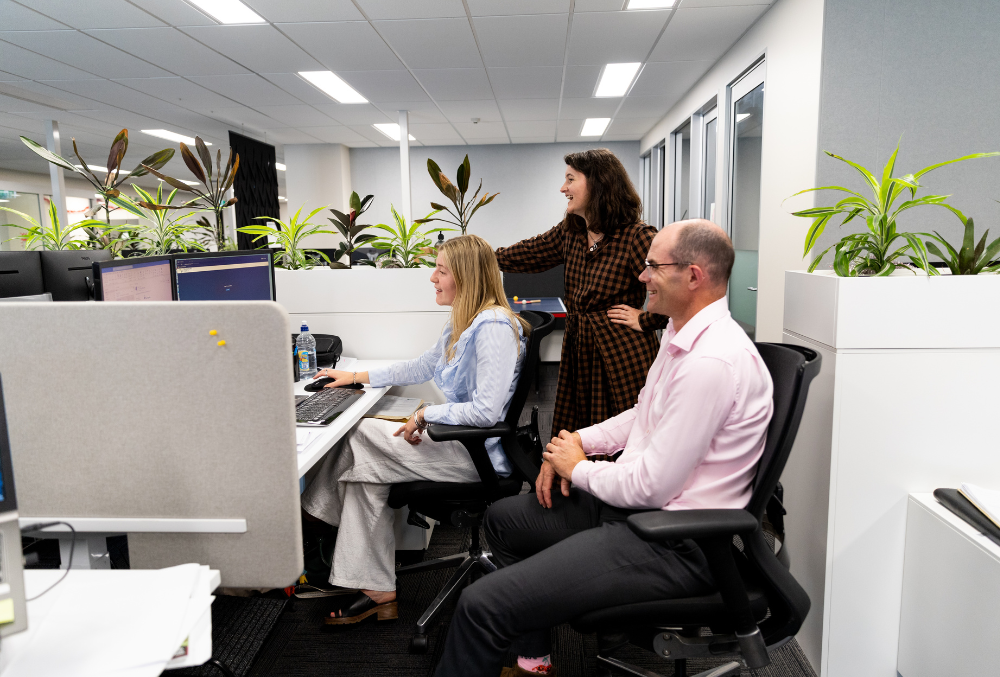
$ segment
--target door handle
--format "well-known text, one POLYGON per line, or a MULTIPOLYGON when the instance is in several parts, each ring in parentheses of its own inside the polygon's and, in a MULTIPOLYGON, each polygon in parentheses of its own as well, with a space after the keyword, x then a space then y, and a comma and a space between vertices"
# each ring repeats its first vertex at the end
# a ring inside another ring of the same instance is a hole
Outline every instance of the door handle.
POLYGON ((759 288, 755 287, 747 287, 747 290, 750 291, 757 292, 759 288))

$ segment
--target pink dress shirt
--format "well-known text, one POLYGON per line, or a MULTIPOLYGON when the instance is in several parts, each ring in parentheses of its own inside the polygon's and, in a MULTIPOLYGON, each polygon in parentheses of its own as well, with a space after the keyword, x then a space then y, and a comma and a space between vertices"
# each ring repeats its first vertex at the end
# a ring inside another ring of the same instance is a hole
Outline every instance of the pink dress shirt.
POLYGON ((572 471, 572 484, 613 506, 634 509, 651 508, 670 509, 744 508, 749 501, 756 466, 763 450, 767 428, 772 414, 772 383, 768 370, 747 335, 731 317, 724 297, 701 310, 677 333, 670 321, 635 407, 601 423, 579 430, 586 455, 607 454, 625 448, 617 462, 579 462, 572 471))

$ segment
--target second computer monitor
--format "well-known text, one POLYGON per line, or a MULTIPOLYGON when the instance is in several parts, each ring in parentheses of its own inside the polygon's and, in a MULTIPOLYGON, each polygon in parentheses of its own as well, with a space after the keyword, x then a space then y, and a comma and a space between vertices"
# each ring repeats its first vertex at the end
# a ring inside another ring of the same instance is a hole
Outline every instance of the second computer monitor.
POLYGON ((171 259, 169 256, 124 259, 94 264, 97 300, 106 301, 170 301, 174 299, 171 259))
POLYGON ((234 251, 230 252, 212 252, 196 254, 180 254, 174 256, 175 285, 178 301, 219 301, 232 300, 237 301, 274 300, 274 284, 272 260, 269 252, 234 251))

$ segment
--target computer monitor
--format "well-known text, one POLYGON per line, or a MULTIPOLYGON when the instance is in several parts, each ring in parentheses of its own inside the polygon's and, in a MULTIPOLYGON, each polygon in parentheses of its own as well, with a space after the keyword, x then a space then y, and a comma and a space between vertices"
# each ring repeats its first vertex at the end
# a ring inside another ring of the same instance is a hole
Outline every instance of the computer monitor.
POLYGON ((93 297, 93 273, 92 266, 94 262, 108 261, 112 259, 112 252, 105 250, 66 250, 62 251, 41 251, 40 255, 45 291, 51 293, 54 301, 87 301, 93 297))
POLYGON ((41 294, 45 292, 39 251, 24 251, 22 252, 0 252, 0 298, 23 296, 31 296, 41 294))
POLYGON ((101 301, 170 301, 175 299, 172 270, 172 256, 157 256, 155 257, 141 257, 94 263, 93 270, 95 285, 95 299, 101 301))
POLYGON ((21 539, 8 433, 7 433, 2 384, 0 382, 0 636, 4 636, 26 629, 27 619, 25 600, 21 539))
POLYGON ((265 251, 252 251, 212 252, 174 255, 174 269, 176 296, 178 301, 235 301, 274 300, 274 279, 271 252, 265 251))

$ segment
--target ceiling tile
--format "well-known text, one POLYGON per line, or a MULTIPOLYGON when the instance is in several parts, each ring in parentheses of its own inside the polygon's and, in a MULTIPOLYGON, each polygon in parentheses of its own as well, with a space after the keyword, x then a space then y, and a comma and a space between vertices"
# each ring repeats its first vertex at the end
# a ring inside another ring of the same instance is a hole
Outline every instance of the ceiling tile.
POLYGON ((635 138, 639 138, 658 122, 659 118, 615 118, 611 123, 606 131, 607 135, 615 135, 632 134, 635 138))
POLYGON ((473 16, 495 16, 541 14, 563 14, 568 13, 570 6, 570 0, 505 0, 501 2, 494 0, 468 0, 468 5, 473 16))
POLYGON ((226 55, 254 72, 292 72, 316 70, 322 69, 322 65, 271 25, 244 25, 242 26, 212 26, 183 28, 185 32, 201 42, 226 55))
POLYGON ((629 95, 623 103, 622 107, 615 118, 636 118, 653 117, 662 118, 678 100, 680 96, 655 96, 641 97, 629 95))
POLYGON ((398 146, 398 142, 392 140, 374 128, 369 125, 351 125, 350 128, 365 138, 379 146, 388 147, 398 146))
POLYGON ((413 124, 410 133, 419 141, 425 142, 429 139, 434 139, 436 143, 443 140, 452 141, 463 141, 462 137, 457 133, 452 125, 447 123, 438 123, 436 124, 413 124))
POLYGON ((581 137, 580 134, 584 122, 583 118, 578 120, 559 120, 557 127, 557 142, 572 141, 576 141, 595 140, 599 137, 581 137))
POLYGON ((118 79, 113 81, 131 88, 170 102, 178 106, 195 110, 232 106, 238 103, 226 97, 183 78, 173 77, 169 78, 152 78, 118 79))
POLYGON ((450 68, 475 68, 483 65, 468 19, 464 18, 457 18, 380 21, 373 23, 377 29, 402 58, 409 68, 431 69, 450 68))
POLYGON ((371 143, 367 138, 359 134, 347 126, 335 125, 336 126, 312 127, 309 128, 308 133, 313 136, 326 143, 335 143, 348 144, 354 147, 362 143, 367 144, 371 143))
POLYGON ((0 93, 0 111, 10 113, 33 112, 43 112, 50 116, 58 110, 35 102, 13 97, 0 93))
POLYGON ((371 20, 409 19, 455 17, 466 17, 465 10, 461 0, 421 0, 417 2, 402 2, 398 0, 360 0, 360 5, 371 20))
POLYGON ((273 128, 268 130, 264 137, 264 141, 269 144, 308 144, 321 143, 322 140, 308 132, 313 128, 302 130, 295 128, 273 128))
MULTIPOLYGON (((150 64, 128 56, 123 52, 103 43, 88 35, 75 31, 0 31, 0 39, 47 56, 103 77, 160 77, 171 74, 150 64)), ((59 77, 49 74, 48 78, 59 77)))
POLYGON ((497 136, 495 137, 490 137, 478 138, 469 141, 469 145, 508 145, 511 143, 508 137, 504 136, 497 136))
POLYGON ((331 98, 313 86, 295 73, 261 73, 260 75, 292 96, 304 103, 314 105, 334 102, 331 98))
POLYGON ((281 23, 277 27, 327 68, 336 72, 344 70, 380 70, 404 68, 395 55, 367 22, 343 22, 325 23, 316 22, 312 23, 281 23))
POLYGON ((543 136, 511 136, 511 142, 514 144, 528 144, 549 143, 553 143, 555 134, 551 135, 543 136))
POLYGON ((623 11, 583 13, 574 17, 568 64, 576 65, 601 65, 609 63, 640 62, 644 61, 670 14, 669 10, 627 12, 623 11))
POLYGON ((502 137, 505 141, 509 141, 508 135, 504 125, 500 122, 495 122, 483 121, 477 124, 470 122, 458 122, 454 123, 456 128, 463 137, 470 143, 479 143, 481 139, 493 139, 502 137))
POLYGON ((563 97, 576 98, 592 97, 595 93, 600 74, 603 66, 595 65, 588 66, 567 66, 565 82, 563 92, 563 97))
POLYGON ((481 68, 447 68, 441 69, 413 70, 414 75, 428 91, 436 101, 469 100, 492 98, 493 94, 485 69, 481 68))
POLYGON ((561 112, 561 118, 574 119, 597 117, 613 117, 621 102, 621 98, 594 98, 563 98, 561 112))
POLYGON ((695 8, 706 7, 733 6, 762 5, 767 6, 774 3, 766 0, 684 0, 683 5, 684 9, 695 7, 695 8))
POLYGON ((345 125, 354 126, 388 122, 398 122, 398 118, 393 119, 370 104, 348 104, 330 103, 317 105, 315 107, 338 122, 345 125))
POLYGON ((26 7, 8 0, 0 0, 0 26, 4 26, 8 30, 45 30, 66 28, 66 26, 55 20, 26 7))
POLYGON ((708 60, 716 61, 767 8, 766 4, 750 6, 693 8, 676 10, 676 15, 670 23, 650 57, 650 61, 708 60))
POLYGON ((148 61, 176 75, 186 76, 193 75, 225 75, 247 73, 248 70, 225 56, 202 44, 188 35, 174 28, 146 28, 144 29, 109 29, 88 31, 89 35, 115 46, 124 51, 148 61))
POLYGON ((454 141, 447 139, 430 139, 425 143, 421 142, 420 146, 427 146, 431 147, 436 146, 462 146, 467 145, 466 142, 460 139, 456 141, 454 141))
POLYGON ((547 15, 476 17, 474 21, 486 67, 524 67, 563 66, 568 14, 547 15))
POLYGON ((562 79, 562 68, 548 67, 538 67, 534 68, 490 68, 489 71, 496 99, 541 98, 558 98, 560 94, 560 87, 562 79))
POLYGON ((559 101, 556 97, 551 99, 500 100, 500 106, 506 120, 554 120, 558 119, 559 101))
POLYGON ((411 124, 418 123, 443 123, 448 121, 434 102, 425 99, 424 101, 408 101, 404 100, 396 101, 380 101, 374 105, 388 116, 398 120, 399 111, 405 110, 409 112, 409 120, 411 124))
POLYGON ((272 23, 285 22, 320 22, 364 20, 364 16, 350 0, 242 0, 258 13, 272 23))
POLYGON ((231 125, 244 125, 264 130, 268 130, 286 127, 288 126, 275 120, 246 106, 236 106, 213 108, 210 114, 212 118, 231 125))
POLYGON ((502 118, 496 101, 492 99, 486 100, 438 102, 448 119, 454 122, 471 122, 471 118, 480 118, 480 121, 500 122, 502 118))
POLYGON ((215 21, 182 0, 130 0, 131 4, 135 5, 154 15, 162 21, 172 26, 217 25, 215 21))
POLYGON ((418 101, 427 99, 425 92, 409 73, 404 70, 386 70, 384 71, 339 71, 338 75, 370 101, 374 102, 407 99, 418 101))
POLYGON ((286 125, 300 127, 329 126, 334 122, 331 118, 308 105, 289 105, 285 106, 256 106, 257 110, 271 118, 286 125))
POLYGON ((682 94, 692 87, 711 67, 714 62, 710 61, 681 61, 677 62, 660 62, 647 64, 629 92, 630 96, 657 96, 671 94, 682 94))
POLYGON ((575 13, 596 12, 621 11, 627 3, 627 0, 576 0, 575 9, 575 13))
POLYGON ((107 27, 111 22, 116 27, 123 28, 163 26, 163 22, 146 12, 125 0, 86 0, 86 2, 68 2, 64 0, 31 0, 30 4, 33 9, 76 29, 83 29, 107 27))
POLYGON ((195 76, 188 79, 202 86, 219 93, 231 99, 253 105, 289 105, 301 103, 299 101, 267 80, 255 74, 245 75, 195 76))
POLYGON ((507 121, 507 128, 512 139, 519 137, 542 137, 547 136, 549 141, 553 140, 555 136, 557 124, 553 119, 549 121, 507 121))
MULTIPOLYGON (((44 83, 27 80, 17 80, 7 84, 17 89, 25 90, 56 99, 56 104, 62 102, 70 110, 94 110, 111 108, 108 104, 100 103, 87 97, 68 93, 44 83)), ((16 97, 16 89, 15 92, 5 91, 6 95, 16 97)))

